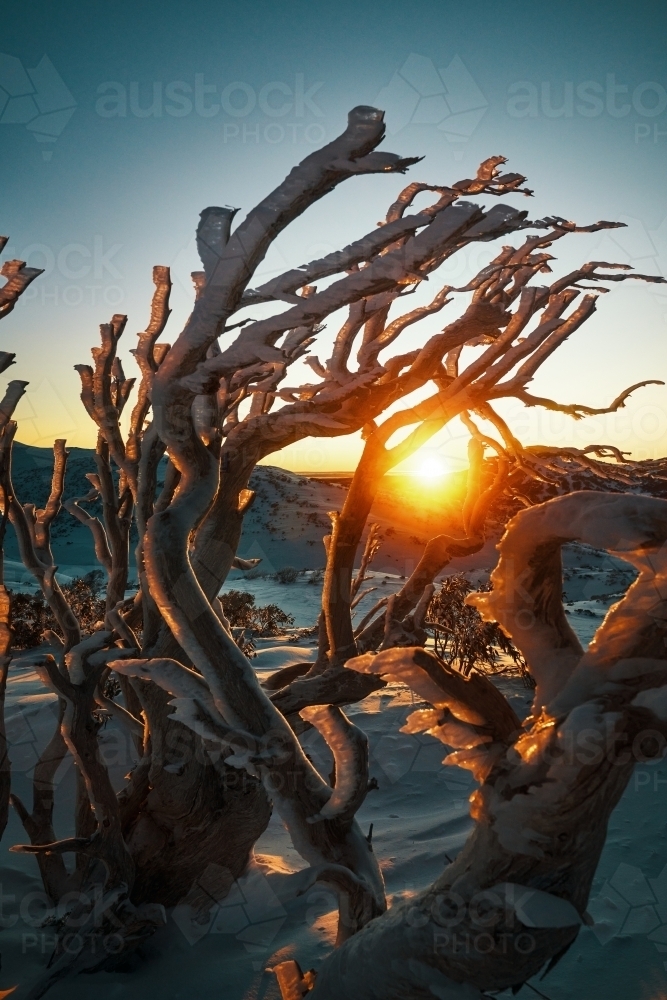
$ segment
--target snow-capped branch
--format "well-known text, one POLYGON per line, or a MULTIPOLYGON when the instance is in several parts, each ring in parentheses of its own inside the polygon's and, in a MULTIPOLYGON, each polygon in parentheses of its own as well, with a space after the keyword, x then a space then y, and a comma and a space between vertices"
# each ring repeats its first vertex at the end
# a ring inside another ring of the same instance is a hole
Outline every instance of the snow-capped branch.
MULTIPOLYGON (((507 730, 510 749, 499 747, 490 768, 487 760, 480 789, 470 799, 475 828, 461 852, 430 888, 370 923, 326 960, 309 982, 313 1000, 344 997, 413 1000, 430 993, 488 991, 519 987, 573 942, 584 919, 588 896, 604 841, 605 826, 632 773, 635 761, 655 754, 656 736, 667 734, 664 692, 667 685, 667 664, 660 594, 665 594, 667 521, 667 502, 644 496, 615 496, 586 492, 558 498, 514 517, 503 540, 492 592, 469 597, 486 617, 497 619, 531 659, 538 681, 534 713, 517 739, 507 730), (550 627, 561 599, 560 545, 574 539, 605 549, 632 563, 640 572, 625 598, 610 611, 587 652, 567 663, 558 659, 564 633, 550 627), (482 899, 493 930, 487 949, 462 950, 459 942, 478 932, 477 909, 482 899), (443 903, 456 897, 456 920, 443 935, 443 903), (528 933, 531 951, 522 955, 513 943, 528 933), (527 612, 533 617, 533 628, 527 628, 527 612), (618 754, 618 745, 635 748, 618 754)), ((444 698, 437 660, 421 650, 394 650, 363 658, 363 663, 406 681, 436 709, 407 723, 437 733, 443 704, 465 727, 444 720, 443 736, 448 743, 467 745, 466 755, 489 754, 485 743, 476 744, 487 714, 467 715, 479 706, 465 697, 444 698), (415 658, 426 668, 417 672, 415 658)))

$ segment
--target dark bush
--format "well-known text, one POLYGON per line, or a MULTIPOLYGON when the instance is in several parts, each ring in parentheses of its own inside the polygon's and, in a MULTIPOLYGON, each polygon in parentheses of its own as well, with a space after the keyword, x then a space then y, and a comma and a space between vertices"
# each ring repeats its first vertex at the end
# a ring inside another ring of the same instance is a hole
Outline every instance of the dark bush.
POLYGON ((279 569, 275 574, 275 579, 282 584, 290 584, 295 582, 299 575, 299 572, 296 568, 289 566, 279 569))
POLYGON ((257 607, 255 603, 255 597, 251 593, 234 590, 219 595, 225 614, 232 628, 235 640, 245 654, 252 657, 255 649, 254 637, 268 637, 280 634, 283 629, 294 625, 294 618, 275 604, 257 607))
MULTIPOLYGON (((454 575, 444 580, 439 591, 435 593, 429 606, 425 628, 434 634, 435 650, 439 656, 466 676, 476 667, 496 668, 501 653, 508 655, 519 669, 527 685, 532 683, 523 657, 496 622, 484 622, 476 608, 465 604, 465 597, 476 588, 462 575, 454 575)), ((489 585, 482 585, 476 589, 483 591, 491 589, 489 585)))
MULTIPOLYGON (((11 622, 13 634, 12 646, 17 649, 35 648, 42 640, 42 633, 48 629, 60 633, 55 619, 41 593, 34 594, 11 592, 11 622)), ((103 574, 99 571, 94 571, 85 577, 76 579, 61 588, 74 613, 80 622, 82 632, 89 632, 98 621, 103 621, 105 614, 105 602, 97 596, 103 581, 103 574)))

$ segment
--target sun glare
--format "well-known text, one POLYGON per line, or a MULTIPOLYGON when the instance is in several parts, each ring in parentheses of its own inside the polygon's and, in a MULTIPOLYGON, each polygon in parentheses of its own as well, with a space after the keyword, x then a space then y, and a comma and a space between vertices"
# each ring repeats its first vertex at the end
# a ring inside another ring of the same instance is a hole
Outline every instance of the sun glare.
POLYGON ((448 470, 440 457, 434 455, 430 455, 423 458, 416 470, 415 475, 422 480, 429 482, 437 481, 447 474, 448 470))

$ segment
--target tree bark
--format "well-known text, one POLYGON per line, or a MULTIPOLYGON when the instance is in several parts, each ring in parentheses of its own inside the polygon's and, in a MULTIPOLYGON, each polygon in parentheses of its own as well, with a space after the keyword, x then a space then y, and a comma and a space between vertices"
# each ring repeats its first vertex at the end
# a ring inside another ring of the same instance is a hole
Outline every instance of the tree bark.
MULTIPOLYGON (((430 994, 473 995, 471 990, 494 991, 520 987, 573 942, 585 917, 588 896, 606 836, 607 823, 626 786, 637 760, 654 759, 661 751, 667 731, 664 691, 667 684, 667 658, 656 600, 666 577, 667 502, 647 497, 588 493, 570 494, 524 512, 513 519, 502 542, 500 562, 493 575, 494 591, 469 597, 487 619, 498 619, 524 654, 538 683, 530 726, 516 738, 510 732, 515 723, 490 701, 481 702, 463 680, 422 650, 394 649, 354 661, 351 666, 405 681, 435 708, 414 712, 407 724, 412 732, 426 730, 459 749, 446 760, 470 768, 482 783, 470 800, 475 828, 464 848, 430 888, 373 921, 325 961, 309 994, 315 1000, 418 1000, 430 994), (586 654, 561 629, 562 571, 554 553, 569 539, 604 548, 634 564, 640 574, 622 601, 610 611, 586 654)), ((282 978, 299 982, 298 970, 287 967, 282 978)))

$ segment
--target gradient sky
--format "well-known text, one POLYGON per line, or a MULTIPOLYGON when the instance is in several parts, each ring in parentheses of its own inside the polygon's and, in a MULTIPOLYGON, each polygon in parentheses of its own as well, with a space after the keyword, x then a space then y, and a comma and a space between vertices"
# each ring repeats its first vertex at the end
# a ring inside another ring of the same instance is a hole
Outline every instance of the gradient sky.
MULTIPOLYGON (((654 274, 667 274, 667 51, 665 2, 512 4, 506 9, 482 0, 472 7, 448 2, 360 3, 349 0, 242 4, 164 0, 141 3, 37 0, 28 8, 9 7, 3 14, 1 87, 0 140, 0 230, 10 236, 10 255, 48 269, 2 326, 2 348, 18 353, 12 376, 31 381, 18 412, 20 440, 42 446, 63 435, 73 445, 92 445, 95 433, 80 404, 74 364, 87 361, 100 324, 117 311, 130 315, 123 357, 148 319, 152 264, 171 264, 175 287, 167 339, 174 338, 190 309, 189 272, 199 267, 193 238, 200 210, 210 204, 233 204, 246 212, 310 151, 341 132, 351 106, 376 103, 384 87, 388 134, 382 149, 426 157, 408 176, 444 184, 472 174, 481 159, 500 152, 509 158, 509 168, 527 174, 535 199, 511 198, 535 218, 548 212, 587 223, 602 218, 626 221, 629 228, 601 236, 574 236, 556 247, 561 269, 587 259, 617 260, 654 274), (450 69, 457 81, 449 90, 451 118, 444 120, 430 69, 450 69), (416 86, 428 100, 414 110, 416 86)), ((598 312, 547 365, 533 386, 562 400, 602 405, 626 385, 644 378, 667 378, 667 290, 628 282, 600 301, 598 312)), ((374 227, 404 182, 401 177, 381 176, 348 180, 280 237, 262 268, 263 278, 336 249, 374 227)), ((649 387, 614 417, 579 422, 507 405, 514 429, 524 441, 568 444, 615 443, 640 458, 667 453, 667 387, 649 387)), ((357 439, 302 442, 273 459, 293 469, 350 469, 361 446, 357 439)), ((430 447, 454 468, 462 461, 462 431, 452 424, 430 447)), ((442 272, 443 280, 461 279, 488 260, 483 251, 442 272)), ((413 332, 407 350, 456 315, 449 311, 413 332)))

